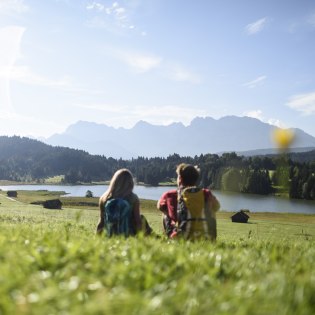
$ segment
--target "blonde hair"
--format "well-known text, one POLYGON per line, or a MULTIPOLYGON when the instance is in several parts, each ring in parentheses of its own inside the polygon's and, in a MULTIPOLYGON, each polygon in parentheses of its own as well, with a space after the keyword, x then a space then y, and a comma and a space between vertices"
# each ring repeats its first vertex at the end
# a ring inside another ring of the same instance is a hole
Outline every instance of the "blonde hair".
POLYGON ((100 198, 100 204, 105 204, 106 201, 110 198, 124 198, 128 196, 132 193, 134 186, 134 182, 132 174, 128 169, 124 168, 125 169, 120 169, 116 171, 111 180, 108 188, 105 192, 100 198))

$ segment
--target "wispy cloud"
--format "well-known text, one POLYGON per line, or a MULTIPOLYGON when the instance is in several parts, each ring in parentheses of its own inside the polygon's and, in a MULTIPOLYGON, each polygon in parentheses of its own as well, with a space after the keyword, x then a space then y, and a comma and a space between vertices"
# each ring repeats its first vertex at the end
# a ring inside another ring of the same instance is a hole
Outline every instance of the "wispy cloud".
POLYGON ((92 95, 99 95, 104 94, 104 91, 95 89, 94 88, 90 89, 86 87, 81 87, 75 84, 70 76, 64 76, 59 79, 53 79, 34 73, 29 67, 25 66, 14 66, 10 68, 4 68, 0 69, 0 79, 4 79, 10 81, 14 81, 22 83, 27 85, 40 86, 52 88, 67 92, 82 93, 92 95))
POLYGON ((161 62, 162 62, 162 58, 151 54, 135 52, 118 50, 114 50, 116 51, 113 51, 113 56, 126 64, 137 72, 140 73, 144 73, 152 70, 160 66, 161 62))
POLYGON ((259 110, 253 110, 244 112, 243 115, 248 117, 255 118, 261 121, 280 128, 286 128, 286 127, 285 123, 278 119, 274 118, 268 118, 264 117, 262 110, 258 109, 259 110))
MULTIPOLYGON (((90 18, 86 24, 90 27, 101 28, 106 29, 110 31, 117 31, 117 29, 124 29, 133 30, 137 28, 131 21, 131 17, 132 13, 130 7, 120 5, 118 2, 113 2, 109 5, 105 5, 104 3, 95 1, 87 4, 86 7, 87 11, 88 11, 95 15, 90 18)), ((142 31, 140 33, 142 36, 146 32, 142 31)))
POLYGON ((12 111, 4 111, 0 108, 0 134, 5 135, 12 135, 23 134, 27 136, 33 136, 37 135, 44 136, 49 136, 53 133, 59 131, 61 132, 64 128, 60 125, 60 121, 46 119, 45 120, 31 116, 28 116, 24 114, 22 115, 12 111), (25 134, 25 130, 27 130, 27 134, 25 134))
POLYGON ((98 12, 103 12, 107 14, 108 16, 112 16, 115 20, 119 21, 126 20, 127 18, 126 12, 126 8, 119 5, 118 2, 113 2, 110 6, 106 6, 100 2, 91 2, 93 3, 89 3, 86 7, 87 10, 92 10, 98 12))
POLYGON ((262 85, 267 78, 267 77, 268 76, 262 75, 251 81, 244 83, 243 86, 250 88, 254 88, 260 85, 262 85))
POLYGON ((248 24, 245 28, 246 33, 249 35, 253 35, 258 33, 262 31, 266 25, 268 19, 266 18, 268 17, 264 17, 252 23, 248 24))
POLYGON ((294 95, 288 99, 290 100, 285 104, 288 106, 293 109, 298 111, 305 115, 310 115, 315 114, 315 92, 310 92, 312 93, 294 95))
POLYGON ((27 5, 25 4, 24 0, 0 0, 0 14, 13 14, 26 12, 29 9, 27 5))
POLYGON ((287 124, 286 124, 282 121, 278 119, 272 118, 268 118, 266 122, 271 125, 281 128, 288 128, 287 124))
POLYGON ((245 116, 258 119, 262 121, 263 121, 263 117, 262 112, 259 108, 258 110, 253 110, 245 112, 242 114, 245 116))
POLYGON ((43 76, 33 73, 29 67, 25 66, 13 66, 15 67, 7 68, 3 68, 0 72, 0 77, 7 78, 7 79, 16 81, 21 82, 25 84, 32 85, 44 86, 53 87, 63 87, 70 86, 70 79, 69 77, 65 77, 61 79, 57 80, 53 80, 43 76))
POLYGON ((165 72, 169 79, 180 82, 189 82, 195 84, 197 84, 201 82, 201 80, 200 76, 187 69, 186 70, 183 66, 170 64, 166 66, 167 68, 165 72))
POLYGON ((182 82, 189 82, 195 84, 202 82, 200 76, 179 63, 165 60, 161 57, 151 53, 131 51, 112 48, 107 47, 105 52, 109 54, 115 59, 119 60, 135 71, 136 73, 143 74, 151 71, 156 70, 158 75, 173 81, 182 82))

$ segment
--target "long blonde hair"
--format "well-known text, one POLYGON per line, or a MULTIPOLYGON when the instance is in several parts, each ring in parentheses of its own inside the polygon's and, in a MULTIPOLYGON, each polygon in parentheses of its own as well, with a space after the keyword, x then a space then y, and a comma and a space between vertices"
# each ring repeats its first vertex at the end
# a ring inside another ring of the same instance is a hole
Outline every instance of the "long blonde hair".
POLYGON ((128 169, 124 168, 116 171, 111 180, 108 188, 105 192, 100 198, 100 204, 105 204, 106 201, 110 198, 124 198, 130 195, 131 194, 134 187, 134 182, 132 174, 128 169))

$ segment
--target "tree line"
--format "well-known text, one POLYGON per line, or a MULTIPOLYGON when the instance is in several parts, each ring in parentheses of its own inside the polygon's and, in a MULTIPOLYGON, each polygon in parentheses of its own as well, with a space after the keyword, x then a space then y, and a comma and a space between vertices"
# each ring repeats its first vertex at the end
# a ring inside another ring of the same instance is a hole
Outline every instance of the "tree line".
POLYGON ((305 199, 315 199, 315 151, 309 152, 309 159, 305 161, 305 153, 300 153, 281 155, 248 157, 240 156, 233 152, 220 155, 214 154, 201 154, 193 157, 181 156, 175 153, 166 157, 158 157, 152 158, 140 157, 129 160, 118 159, 97 155, 91 155, 84 151, 62 147, 54 147, 33 139, 17 137, 8 137, 2 136, 0 140, 0 179, 27 182, 42 182, 46 178, 58 175, 63 175, 63 182, 71 184, 86 183, 109 180, 114 172, 120 168, 129 168, 134 175, 137 182, 154 186, 164 182, 174 182, 176 177, 175 170, 177 165, 181 163, 188 163, 199 166, 201 172, 200 185, 214 189, 246 193, 262 194, 279 193, 287 193, 290 198, 305 199))

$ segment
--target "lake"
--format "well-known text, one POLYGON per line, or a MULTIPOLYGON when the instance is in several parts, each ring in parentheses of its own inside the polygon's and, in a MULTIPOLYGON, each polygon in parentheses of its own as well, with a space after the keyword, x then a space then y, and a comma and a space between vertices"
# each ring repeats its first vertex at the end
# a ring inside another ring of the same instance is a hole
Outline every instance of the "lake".
MULTIPOLYGON (((241 209, 247 209, 253 212, 270 212, 293 213, 315 214, 315 201, 299 200, 293 200, 272 196, 267 196, 235 193, 218 191, 213 191, 213 192, 221 203, 221 210, 230 211, 237 211, 241 209)), ((95 197, 101 196, 108 186, 104 185, 78 185, 74 186, 66 185, 11 185, 7 186, 0 186, 0 189, 4 191, 11 190, 39 190, 64 191, 68 194, 65 196, 76 196, 80 197, 85 196, 86 191, 90 189, 95 197)), ((176 187, 159 187, 135 186, 134 192, 141 198, 144 199, 158 200, 163 192, 176 187)))

